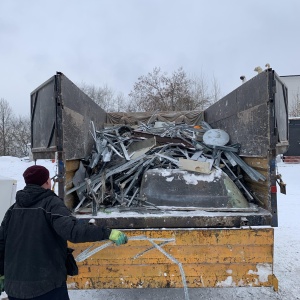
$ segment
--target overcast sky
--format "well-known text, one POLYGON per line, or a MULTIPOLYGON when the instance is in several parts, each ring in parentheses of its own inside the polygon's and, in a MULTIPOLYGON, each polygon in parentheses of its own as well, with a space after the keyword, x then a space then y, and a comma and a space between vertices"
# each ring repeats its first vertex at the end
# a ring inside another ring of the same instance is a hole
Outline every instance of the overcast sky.
POLYGON ((138 77, 152 71, 154 67, 159 67, 170 74, 181 66, 190 76, 204 74, 209 82, 215 76, 220 85, 222 94, 226 95, 240 85, 240 75, 245 75, 248 79, 256 75, 254 68, 259 65, 263 68, 267 62, 280 75, 300 75, 300 40, 299 36, 300 22, 300 0, 279 1, 269 0, 228 1, 176 0, 53 0, 49 1, 33 0, 0 0, 0 98, 6 99, 11 105, 15 114, 30 114, 30 93, 42 83, 59 71, 64 73, 70 80, 77 84, 84 82, 98 86, 106 84, 117 92, 129 93, 138 77))

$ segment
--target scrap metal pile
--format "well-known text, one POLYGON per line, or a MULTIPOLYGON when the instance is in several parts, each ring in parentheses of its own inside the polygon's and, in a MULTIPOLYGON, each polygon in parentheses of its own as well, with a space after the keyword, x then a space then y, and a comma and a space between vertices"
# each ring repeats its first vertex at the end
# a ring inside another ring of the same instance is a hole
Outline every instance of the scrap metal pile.
POLYGON ((176 124, 161 122, 156 122, 152 124, 143 124, 134 127, 124 126, 107 127, 101 130, 96 130, 93 123, 91 123, 91 132, 95 145, 90 157, 82 160, 80 166, 73 179, 74 187, 68 190, 66 195, 76 191, 79 201, 74 212, 86 207, 91 207, 94 216, 99 209, 116 206, 126 207, 133 209, 137 207, 156 208, 154 204, 148 201, 140 192, 140 188, 143 176, 148 169, 179 169, 202 174, 210 174, 214 168, 221 168, 235 183, 238 188, 249 202, 253 201, 254 197, 244 183, 240 170, 241 169, 254 181, 265 180, 264 176, 246 164, 238 155, 240 144, 227 145, 230 139, 227 133, 218 129, 212 129, 210 125, 203 121, 197 127, 185 124, 176 124))

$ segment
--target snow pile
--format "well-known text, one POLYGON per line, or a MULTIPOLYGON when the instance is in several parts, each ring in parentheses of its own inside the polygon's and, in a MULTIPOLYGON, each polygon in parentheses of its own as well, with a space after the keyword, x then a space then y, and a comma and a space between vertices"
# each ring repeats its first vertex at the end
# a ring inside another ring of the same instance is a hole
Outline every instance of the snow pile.
MULTIPOLYGON (((25 183, 22 175, 27 168, 35 164, 35 162, 34 161, 30 161, 26 158, 22 159, 14 157, 8 156, 0 156, 0 175, 6 177, 11 178, 17 180, 17 190, 23 189, 25 185, 25 183)), ((54 176, 56 172, 56 164, 50 160, 38 160, 36 164, 45 166, 49 171, 50 173, 50 177, 54 176)))

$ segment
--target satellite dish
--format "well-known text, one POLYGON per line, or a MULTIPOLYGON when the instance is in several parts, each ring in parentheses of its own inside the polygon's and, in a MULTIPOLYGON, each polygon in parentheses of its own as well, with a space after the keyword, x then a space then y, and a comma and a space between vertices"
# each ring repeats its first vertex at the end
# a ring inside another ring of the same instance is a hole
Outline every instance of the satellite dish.
POLYGON ((217 146, 222 146, 226 145, 229 141, 229 135, 224 131, 220 129, 211 129, 207 131, 206 131, 203 136, 203 142, 208 145, 217 146))

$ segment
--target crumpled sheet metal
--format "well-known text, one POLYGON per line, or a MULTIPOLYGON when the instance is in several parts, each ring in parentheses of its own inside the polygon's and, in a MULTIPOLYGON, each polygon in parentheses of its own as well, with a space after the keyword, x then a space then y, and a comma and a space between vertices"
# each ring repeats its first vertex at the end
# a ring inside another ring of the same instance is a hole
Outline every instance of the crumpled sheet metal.
POLYGON ((249 201, 253 200, 253 197, 246 187, 240 183, 240 174, 235 174, 234 167, 238 165, 254 180, 266 180, 263 176, 244 162, 237 154, 240 145, 211 146, 204 143, 202 138, 204 133, 211 129, 210 125, 202 121, 200 125, 194 126, 183 123, 179 124, 162 122, 158 125, 142 123, 138 126, 133 127, 127 126, 111 126, 98 131, 91 122, 91 132, 95 145, 90 157, 83 160, 78 174, 75 174, 73 183, 74 187, 65 193, 69 194, 76 191, 80 201, 74 210, 77 211, 85 207, 92 207, 94 212, 101 208, 116 206, 133 207, 158 207, 152 203, 140 193, 141 182, 146 171, 150 169, 180 169, 179 160, 190 161, 207 162, 210 169, 221 166, 231 179, 238 182, 237 186, 249 201), (164 143, 157 143, 157 139, 164 137, 164 143), (151 140, 143 137, 143 133, 151 136, 151 140), (81 182, 77 178, 81 178, 85 175, 85 180, 81 182))

